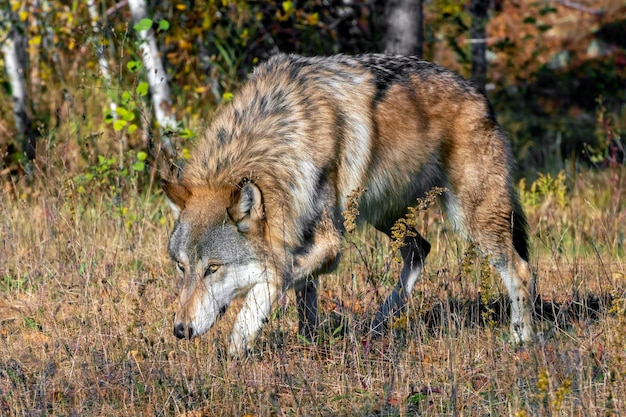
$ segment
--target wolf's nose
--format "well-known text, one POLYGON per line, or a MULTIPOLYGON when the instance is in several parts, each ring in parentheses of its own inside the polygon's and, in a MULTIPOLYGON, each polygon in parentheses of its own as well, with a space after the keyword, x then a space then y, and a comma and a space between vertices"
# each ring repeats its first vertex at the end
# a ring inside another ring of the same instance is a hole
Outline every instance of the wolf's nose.
POLYGON ((179 339, 189 338, 190 340, 193 336, 193 328, 191 325, 187 326, 183 323, 177 323, 174 327, 174 335, 179 339))

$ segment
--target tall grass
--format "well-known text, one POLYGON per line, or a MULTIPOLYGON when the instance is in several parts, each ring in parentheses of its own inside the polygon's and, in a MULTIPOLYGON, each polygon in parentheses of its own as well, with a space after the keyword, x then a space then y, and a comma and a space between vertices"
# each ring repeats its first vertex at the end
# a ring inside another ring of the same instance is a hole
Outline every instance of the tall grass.
MULTIPOLYGON (((487 416, 622 415, 626 413, 626 275, 624 244, 626 230, 625 167, 611 166, 599 172, 572 171, 566 176, 546 176, 522 185, 522 197, 530 222, 532 264, 538 279, 537 326, 544 336, 534 345, 516 348, 509 343, 506 293, 495 273, 473 248, 450 231, 437 205, 418 212, 417 225, 434 246, 405 314, 393 322, 384 338, 371 339, 366 330, 377 307, 391 290, 399 271, 391 241, 367 228, 347 237, 340 268, 320 282, 320 342, 313 347, 297 338, 297 313, 291 291, 281 300, 250 357, 233 361, 227 355, 228 337, 239 304, 235 303, 210 333, 192 341, 177 341, 171 333, 179 283, 165 247, 173 219, 155 183, 156 171, 132 169, 145 159, 136 150, 147 148, 148 136, 111 128, 102 112, 111 98, 148 124, 150 110, 136 93, 140 78, 126 64, 135 51, 123 31, 112 41, 120 52, 114 68, 118 86, 104 86, 89 60, 91 45, 75 30, 66 34, 78 40, 77 52, 54 66, 55 76, 44 74, 34 104, 42 136, 32 178, 18 180, 19 163, 3 159, 0 171, 0 416, 106 416, 357 415, 363 416, 444 415, 487 416), (53 79, 77 80, 74 86, 53 79)), ((178 97, 178 116, 184 126, 199 130, 211 95, 184 84, 185 98, 178 97)), ((11 114, 10 102, 0 103, 3 114, 11 114)))
POLYGON ((347 238, 339 271, 322 279, 320 294, 321 331, 318 345, 310 346, 297 338, 297 314, 292 293, 288 293, 274 312, 251 358, 235 360, 226 357, 228 337, 238 304, 205 337, 179 342, 172 336, 172 319, 179 285, 165 249, 172 220, 164 200, 147 175, 97 167, 108 162, 94 159, 94 164, 76 172, 60 169, 62 162, 52 161, 35 173, 31 184, 4 182, 0 216, 0 415, 53 416, 144 415, 361 415, 380 416, 413 415, 523 416, 540 415, 623 415, 626 411, 626 274, 623 244, 625 231, 624 168, 539 179, 544 183, 523 184, 522 195, 531 223, 532 264, 538 277, 538 328, 544 336, 534 345, 516 349, 509 342, 506 293, 497 276, 472 247, 450 232, 437 205, 419 212, 417 224, 434 246, 406 313, 392 323, 386 336, 371 340, 366 330, 378 304, 391 289, 399 272, 389 240, 366 228, 347 238))

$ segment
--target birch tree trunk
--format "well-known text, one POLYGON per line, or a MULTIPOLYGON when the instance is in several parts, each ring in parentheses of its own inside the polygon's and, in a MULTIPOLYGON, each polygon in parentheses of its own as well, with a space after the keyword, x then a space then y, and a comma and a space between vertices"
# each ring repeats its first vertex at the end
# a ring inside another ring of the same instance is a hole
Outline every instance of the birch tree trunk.
MULTIPOLYGON (((154 31, 151 27, 150 29, 139 31, 140 45, 140 52, 144 66, 146 70, 152 103, 156 119, 159 125, 161 136, 161 146, 167 158, 172 162, 176 155, 176 151, 169 136, 177 130, 177 122, 173 114, 169 86, 166 73, 159 53, 155 36, 154 31)), ((131 10, 132 17, 135 24, 139 23, 143 19, 148 19, 147 5, 145 0, 129 0, 128 3, 131 10)))
POLYGON ((478 87, 481 91, 485 92, 486 81, 487 77, 486 42, 486 31, 487 15, 489 0, 471 0, 470 11, 472 18, 470 30, 471 46, 471 79, 478 87))
POLYGON ((410 55, 423 56, 424 33, 423 22, 423 0, 387 0, 385 7, 385 13, 387 22, 387 26, 384 40, 384 48, 385 52, 410 55))
POLYGON ((20 35, 14 24, 15 20, 11 19, 10 12, 6 11, 0 10, 0 21, 2 21, 5 28, 6 37, 3 42, 1 50, 4 56, 5 66, 11 88, 13 100, 13 110, 15 121, 22 143, 22 151, 29 161, 35 159, 36 153, 36 139, 35 132, 32 127, 31 119, 28 113, 28 106, 27 91, 24 76, 25 72, 23 62, 21 58, 25 54, 24 45, 24 40, 20 35))
MULTIPOLYGON (((93 43, 95 47, 96 56, 98 60, 101 75, 108 92, 111 88, 111 78, 109 70, 109 64, 106 58, 103 44, 100 38, 101 36, 101 32, 100 28, 103 23, 98 12, 98 8, 95 0, 88 0, 87 5, 91 21, 93 36, 93 43)), ((111 110, 111 114, 114 120, 117 120, 116 104, 113 100, 109 100, 109 106, 111 110)))

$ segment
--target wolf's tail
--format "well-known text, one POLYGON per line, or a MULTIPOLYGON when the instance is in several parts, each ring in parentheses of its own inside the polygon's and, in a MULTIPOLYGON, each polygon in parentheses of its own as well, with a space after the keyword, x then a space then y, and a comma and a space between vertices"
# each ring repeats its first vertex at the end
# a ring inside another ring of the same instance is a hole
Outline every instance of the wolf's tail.
POLYGON ((529 258, 528 235, 528 222, 525 214, 521 207, 521 203, 518 196, 514 195, 512 199, 513 204, 512 223, 513 246, 522 259, 528 262, 529 258))

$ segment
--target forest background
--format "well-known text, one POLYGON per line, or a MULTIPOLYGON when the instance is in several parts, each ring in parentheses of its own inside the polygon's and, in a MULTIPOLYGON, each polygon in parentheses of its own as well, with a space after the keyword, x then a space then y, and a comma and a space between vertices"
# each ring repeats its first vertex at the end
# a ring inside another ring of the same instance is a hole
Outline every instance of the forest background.
POLYGON ((626 2, 613 0, 422 0, 186 1, 1 1, 0 6, 0 187, 0 415, 404 415, 414 413, 429 415, 620 415, 626 412, 626 289, 623 241, 626 231, 623 133, 626 127, 626 2), (393 283, 397 269, 389 245, 370 229, 348 238, 341 269, 326 280, 321 297, 323 336, 318 346, 309 346, 295 337, 293 300, 287 297, 270 322, 253 358, 236 362, 222 356, 233 312, 209 336, 189 342, 176 342, 171 334, 172 309, 178 289, 165 247, 173 221, 157 185, 159 176, 183 164, 217 105, 230 100, 255 64, 278 52, 315 54, 379 52, 384 50, 418 54, 473 79, 488 95, 516 153, 516 181, 531 224, 533 266, 539 278, 538 318, 546 340, 522 351, 508 345, 505 292, 485 261, 447 229, 439 207, 420 213, 422 231, 437 246, 412 304, 384 339, 365 343, 364 323, 393 283))

